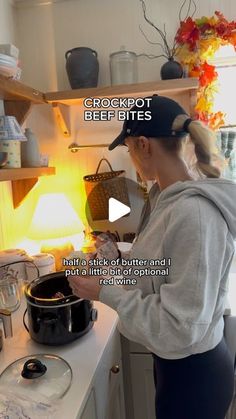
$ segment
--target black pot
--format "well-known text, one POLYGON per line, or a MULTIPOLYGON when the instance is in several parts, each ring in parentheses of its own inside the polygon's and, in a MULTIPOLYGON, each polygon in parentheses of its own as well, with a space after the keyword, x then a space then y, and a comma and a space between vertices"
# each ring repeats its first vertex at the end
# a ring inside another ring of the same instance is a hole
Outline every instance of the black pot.
POLYGON ((161 68, 161 79, 164 80, 169 79, 173 79, 182 78, 183 76, 183 69, 180 63, 179 63, 173 59, 169 59, 161 68))
POLYGON ((97 52, 89 48, 85 47, 77 47, 66 52, 65 56, 66 60, 66 69, 69 81, 72 89, 85 88, 96 87, 98 82, 99 65, 97 57, 97 52))
POLYGON ((92 327, 97 317, 97 310, 93 308, 93 302, 79 298, 73 295, 67 279, 63 271, 45 275, 34 280, 26 287, 25 292, 27 303, 27 308, 24 314, 24 324, 32 339, 41 344, 54 345, 61 345, 71 342, 88 332, 92 327), (61 298, 54 298, 55 294, 59 292, 65 296, 61 298), (28 312, 28 327, 25 322, 25 316, 28 312))

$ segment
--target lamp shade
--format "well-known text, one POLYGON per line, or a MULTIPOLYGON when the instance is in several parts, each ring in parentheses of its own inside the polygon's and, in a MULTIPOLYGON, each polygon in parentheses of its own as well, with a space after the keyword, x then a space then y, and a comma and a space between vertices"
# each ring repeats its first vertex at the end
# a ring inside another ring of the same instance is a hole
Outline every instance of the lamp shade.
POLYGON ((36 207, 28 233, 28 237, 35 240, 43 240, 63 238, 83 232, 84 227, 77 214, 70 204, 67 198, 64 194, 59 194, 53 193, 51 194, 45 194, 40 197, 36 207))
POLYGON ((27 141, 27 139, 23 133, 19 124, 17 120, 14 116, 0 116, 0 140, 10 140, 27 141))

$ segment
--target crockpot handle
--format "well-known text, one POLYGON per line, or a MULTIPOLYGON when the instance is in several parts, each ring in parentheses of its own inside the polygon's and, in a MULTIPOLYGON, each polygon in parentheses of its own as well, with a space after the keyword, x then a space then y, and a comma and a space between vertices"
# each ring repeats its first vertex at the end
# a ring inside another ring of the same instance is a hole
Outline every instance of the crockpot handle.
POLYGON ((25 318, 27 311, 27 307, 23 315, 23 322, 24 326, 28 333, 29 333, 29 329, 27 325, 26 326, 25 318))

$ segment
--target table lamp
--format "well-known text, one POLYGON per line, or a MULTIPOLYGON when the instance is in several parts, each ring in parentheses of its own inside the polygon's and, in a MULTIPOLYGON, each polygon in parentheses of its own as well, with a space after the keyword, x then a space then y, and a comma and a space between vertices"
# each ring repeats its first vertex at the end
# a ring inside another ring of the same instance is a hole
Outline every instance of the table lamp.
POLYGON ((69 255, 74 249, 70 239, 75 235, 83 232, 84 227, 77 214, 70 204, 66 196, 60 193, 54 193, 50 194, 45 194, 41 195, 37 204, 30 226, 28 233, 28 238, 41 241, 41 252, 52 254, 55 258, 56 271, 58 271, 63 269, 62 259, 69 255))

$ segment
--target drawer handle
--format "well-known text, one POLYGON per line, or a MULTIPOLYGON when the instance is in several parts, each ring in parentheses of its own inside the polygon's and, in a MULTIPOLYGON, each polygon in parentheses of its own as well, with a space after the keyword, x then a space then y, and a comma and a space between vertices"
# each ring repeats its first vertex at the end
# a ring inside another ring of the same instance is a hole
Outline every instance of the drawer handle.
POLYGON ((119 365, 113 365, 110 370, 112 373, 117 374, 119 373, 120 369, 119 365))

